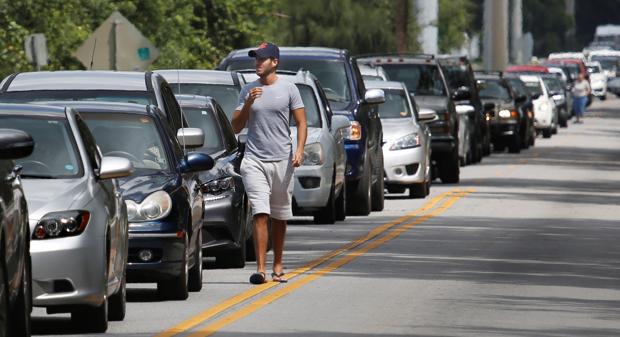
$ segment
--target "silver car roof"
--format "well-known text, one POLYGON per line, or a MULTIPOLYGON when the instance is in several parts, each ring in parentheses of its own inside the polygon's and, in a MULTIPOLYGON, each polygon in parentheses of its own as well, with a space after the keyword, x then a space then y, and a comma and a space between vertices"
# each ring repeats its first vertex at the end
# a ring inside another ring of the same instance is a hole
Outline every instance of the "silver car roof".
POLYGON ((91 71, 44 71, 42 72, 26 72, 17 74, 12 80, 6 91, 8 92, 19 91, 44 90, 110 90, 147 91, 146 76, 145 72, 91 71))
POLYGON ((17 115, 40 116, 47 116, 56 117, 61 116, 66 118, 65 113, 65 107, 54 106, 38 104, 20 104, 4 103, 0 103, 0 114, 5 115, 17 115))
POLYGON ((405 84, 403 82, 391 81, 381 81, 371 80, 369 81, 364 81, 365 88, 368 89, 389 89, 402 90, 406 90, 405 84))
MULTIPOLYGON (((323 47, 279 47, 280 52, 281 56, 282 54, 294 56, 294 55, 313 56, 342 56, 346 51, 342 49, 329 48, 323 47)), ((231 57, 249 57, 247 53, 251 50, 256 49, 256 47, 248 48, 240 49, 233 51, 228 55, 231 57)))
POLYGON ((197 83, 210 84, 231 85, 235 85, 233 78, 233 76, 237 76, 235 72, 215 70, 193 70, 181 69, 177 70, 173 69, 169 69, 165 70, 158 70, 154 72, 161 74, 169 83, 197 83))

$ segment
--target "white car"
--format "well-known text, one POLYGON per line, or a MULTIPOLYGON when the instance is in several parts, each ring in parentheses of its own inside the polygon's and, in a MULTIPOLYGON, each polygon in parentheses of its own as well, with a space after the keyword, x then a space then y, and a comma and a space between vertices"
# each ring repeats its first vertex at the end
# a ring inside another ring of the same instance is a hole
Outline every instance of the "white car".
POLYGON ((603 71, 607 76, 609 80, 616 77, 618 70, 620 66, 620 51, 614 50, 597 50, 589 53, 588 57, 588 61, 597 61, 602 65, 603 71))
POLYGON ((551 53, 547 56, 549 60, 556 59, 578 59, 584 61, 582 62, 586 62, 586 58, 583 52, 559 52, 555 53, 551 53))
POLYGON ((590 83, 592 94, 602 100, 606 100, 607 88, 607 76, 604 72, 599 61, 592 61, 585 64, 590 75, 590 83))
POLYGON ((541 132, 544 138, 550 138, 552 134, 557 132, 558 120, 558 111, 547 87, 540 76, 536 75, 520 75, 519 77, 531 92, 533 97, 533 102, 535 122, 534 122, 537 132, 541 132))
POLYGON ((358 66, 361 74, 364 81, 374 80, 381 81, 388 81, 388 76, 384 69, 380 66, 371 65, 365 64, 359 64, 358 66))
POLYGON ((385 185, 390 193, 403 193, 407 187, 411 198, 425 198, 429 193, 432 179, 431 164, 431 135, 430 130, 422 120, 429 121, 436 119, 436 113, 432 110, 424 109, 424 113, 420 114, 414 104, 405 84, 401 82, 385 81, 365 81, 366 89, 382 89, 385 94, 385 103, 379 105, 379 114, 383 129, 383 144, 382 148, 384 157, 385 185))
MULTIPOLYGON (((346 213, 345 205, 346 201, 345 175, 346 163, 346 154, 344 146, 344 141, 349 131, 350 122, 347 117, 339 115, 333 115, 327 99, 317 78, 308 71, 301 70, 296 73, 285 71, 278 72, 279 79, 293 82, 297 85, 304 103, 308 126, 308 134, 305 146, 303 165, 295 169, 293 200, 293 211, 295 215, 312 215, 316 224, 333 224, 336 220, 340 221, 345 219, 346 213)), ((297 132, 295 120, 291 117, 291 136, 294 150, 296 148, 297 132)), ((259 78, 253 73, 247 73, 243 75, 248 83, 259 78)))

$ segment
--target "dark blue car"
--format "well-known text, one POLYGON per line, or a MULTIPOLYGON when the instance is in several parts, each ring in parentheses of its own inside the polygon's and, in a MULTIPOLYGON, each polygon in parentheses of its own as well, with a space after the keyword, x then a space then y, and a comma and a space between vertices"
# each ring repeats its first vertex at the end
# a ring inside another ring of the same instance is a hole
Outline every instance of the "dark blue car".
MULTIPOLYGON (((302 68, 309 71, 318 78, 335 114, 347 115, 351 122, 350 132, 346 140, 347 164, 346 172, 347 182, 347 213, 354 215, 366 215, 373 211, 382 211, 384 203, 384 179, 382 145, 382 128, 378 113, 377 104, 384 102, 385 98, 381 91, 373 90, 366 91, 358 66, 346 50, 314 47, 281 47, 280 52, 281 57, 278 69, 296 71, 302 68)), ((218 67, 222 70, 243 70, 255 68, 255 61, 247 55, 250 49, 232 51, 218 67)))
POLYGON ((126 157, 133 163, 134 172, 130 177, 119 179, 121 190, 128 209, 129 231, 129 253, 127 271, 127 282, 156 282, 159 290, 164 297, 170 299, 186 299, 189 291, 199 291, 202 286, 202 239, 203 195, 200 188, 199 171, 210 170, 215 163, 209 155, 198 152, 187 152, 187 149, 202 147, 205 135, 200 129, 184 128, 174 131, 163 112, 157 106, 122 103, 84 102, 52 102, 47 104, 69 106, 79 111, 90 129, 103 155, 126 157))

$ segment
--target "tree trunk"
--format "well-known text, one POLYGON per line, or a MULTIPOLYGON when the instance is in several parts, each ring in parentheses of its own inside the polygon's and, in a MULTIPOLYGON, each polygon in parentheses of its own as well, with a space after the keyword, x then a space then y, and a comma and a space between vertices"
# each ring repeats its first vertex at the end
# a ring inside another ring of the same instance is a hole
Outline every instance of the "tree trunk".
POLYGON ((395 26, 396 44, 396 48, 398 53, 405 53, 408 49, 408 35, 407 37, 408 29, 409 1, 410 0, 397 0, 394 2, 395 18, 395 26))

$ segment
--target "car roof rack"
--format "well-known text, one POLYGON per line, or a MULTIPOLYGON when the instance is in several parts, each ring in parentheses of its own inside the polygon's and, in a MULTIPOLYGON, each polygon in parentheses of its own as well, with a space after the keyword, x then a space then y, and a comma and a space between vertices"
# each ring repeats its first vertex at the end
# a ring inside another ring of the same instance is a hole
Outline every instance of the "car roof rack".
POLYGON ((367 54, 362 54, 352 57, 356 60, 361 59, 371 58, 386 57, 409 58, 416 58, 435 59, 435 54, 417 53, 371 53, 367 54))
POLYGON ((503 71, 491 70, 490 71, 484 70, 474 70, 475 75, 476 74, 485 75, 498 75, 499 77, 503 77, 503 71))

